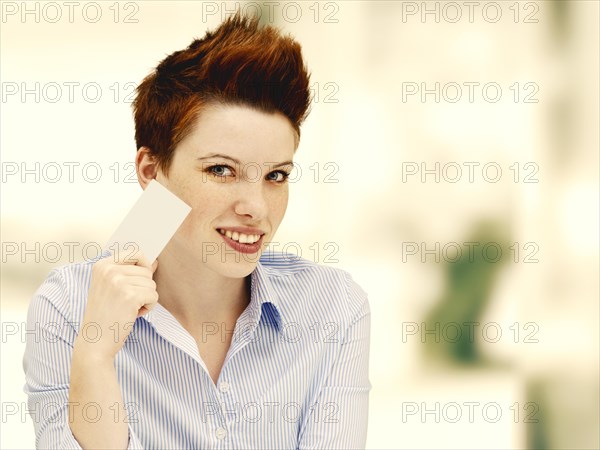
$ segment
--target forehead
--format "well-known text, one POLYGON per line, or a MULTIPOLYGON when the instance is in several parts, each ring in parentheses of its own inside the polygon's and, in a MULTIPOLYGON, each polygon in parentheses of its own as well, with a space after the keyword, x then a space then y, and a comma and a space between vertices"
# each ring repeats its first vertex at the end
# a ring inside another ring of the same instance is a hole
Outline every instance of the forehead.
POLYGON ((277 161, 292 158, 295 149, 296 133, 288 119, 279 112, 269 113, 243 105, 232 105, 210 104, 203 108, 197 117, 191 132, 182 140, 178 147, 189 156, 197 158, 213 153, 221 153, 245 161, 264 160, 277 161))

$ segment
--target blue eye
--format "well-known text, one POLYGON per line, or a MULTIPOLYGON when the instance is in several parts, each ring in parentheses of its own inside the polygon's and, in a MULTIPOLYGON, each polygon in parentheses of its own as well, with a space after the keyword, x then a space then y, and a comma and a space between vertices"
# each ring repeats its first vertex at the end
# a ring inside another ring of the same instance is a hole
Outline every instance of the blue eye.
POLYGON ((267 176, 268 179, 277 183, 281 183, 285 182, 288 178, 290 174, 290 173, 286 172, 282 170, 278 170, 276 171, 270 172, 267 176))
POLYGON ((220 164, 218 165, 214 165, 207 168, 208 171, 212 174, 218 177, 222 177, 231 176, 232 174, 232 168, 229 166, 220 164))

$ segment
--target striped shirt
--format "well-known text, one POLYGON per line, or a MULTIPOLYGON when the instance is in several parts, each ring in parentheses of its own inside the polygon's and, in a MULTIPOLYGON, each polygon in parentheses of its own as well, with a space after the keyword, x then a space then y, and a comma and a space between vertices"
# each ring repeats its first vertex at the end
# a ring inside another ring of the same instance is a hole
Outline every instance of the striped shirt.
POLYGON ((231 343, 216 384, 212 380, 198 350, 196 342, 171 313, 159 304, 151 311, 135 321, 130 335, 116 357, 115 366, 125 406, 99 412, 94 405, 68 405, 70 363, 75 339, 80 330, 93 340, 95 330, 81 330, 94 260, 70 264, 54 269, 34 295, 28 313, 28 330, 24 363, 29 412, 34 422, 37 448, 80 448, 68 425, 68 408, 85 407, 84 416, 92 420, 99 414, 113 414, 116 420, 128 421, 129 448, 159 449, 174 448, 228 449, 232 448, 269 449, 365 448, 370 384, 368 374, 370 330, 370 311, 367 296, 347 272, 336 268, 321 266, 292 254, 264 253, 251 275, 250 301, 232 331, 217 323, 206 323, 205 335, 233 333, 231 343))

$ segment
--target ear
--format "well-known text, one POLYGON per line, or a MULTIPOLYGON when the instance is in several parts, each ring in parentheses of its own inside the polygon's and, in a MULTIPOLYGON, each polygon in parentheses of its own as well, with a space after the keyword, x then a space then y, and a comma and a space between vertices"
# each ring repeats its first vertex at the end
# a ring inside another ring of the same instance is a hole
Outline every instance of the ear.
POLYGON ((143 189, 145 189, 152 179, 156 178, 158 171, 158 163, 155 157, 150 153, 150 149, 147 147, 140 147, 137 152, 135 162, 138 181, 143 189))

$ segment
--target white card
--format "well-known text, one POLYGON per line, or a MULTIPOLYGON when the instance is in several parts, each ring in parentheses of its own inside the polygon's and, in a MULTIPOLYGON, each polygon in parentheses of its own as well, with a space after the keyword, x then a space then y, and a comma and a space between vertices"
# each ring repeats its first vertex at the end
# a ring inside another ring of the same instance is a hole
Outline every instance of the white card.
POLYGON ((104 248, 114 252, 117 247, 122 247, 130 242, 138 245, 150 263, 154 262, 192 209, 189 206, 157 181, 153 179, 148 185, 104 248))

